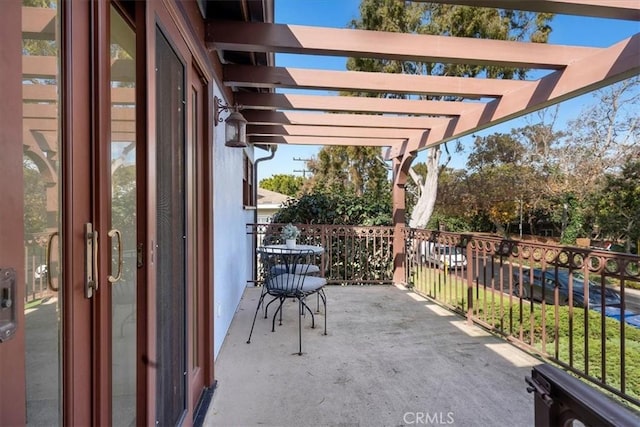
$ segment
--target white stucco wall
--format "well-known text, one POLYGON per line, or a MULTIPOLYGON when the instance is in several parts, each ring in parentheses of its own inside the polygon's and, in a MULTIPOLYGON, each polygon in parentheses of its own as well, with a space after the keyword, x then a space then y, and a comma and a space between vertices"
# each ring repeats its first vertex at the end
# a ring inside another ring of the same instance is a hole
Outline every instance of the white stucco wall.
MULTIPOLYGON (((252 272, 250 268, 249 256, 252 252, 246 237, 246 224, 254 222, 254 211, 243 209, 243 152, 246 152, 249 158, 253 159, 253 148, 232 148, 224 146, 224 122, 214 127, 213 156, 213 240, 214 302, 213 306, 214 328, 214 358, 217 357, 242 295, 252 272)), ((223 112, 223 119, 228 115, 223 112)), ((220 97, 220 93, 215 94, 220 97)))

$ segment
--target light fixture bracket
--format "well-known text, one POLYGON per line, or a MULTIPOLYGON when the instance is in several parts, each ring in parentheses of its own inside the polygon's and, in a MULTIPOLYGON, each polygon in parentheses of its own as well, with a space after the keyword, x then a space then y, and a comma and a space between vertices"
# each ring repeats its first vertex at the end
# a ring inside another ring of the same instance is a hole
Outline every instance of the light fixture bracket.
POLYGON ((223 122, 223 118, 220 115, 221 112, 229 112, 233 111, 234 107, 230 106, 229 104, 223 103, 222 99, 214 95, 214 126, 217 126, 218 124, 223 122))

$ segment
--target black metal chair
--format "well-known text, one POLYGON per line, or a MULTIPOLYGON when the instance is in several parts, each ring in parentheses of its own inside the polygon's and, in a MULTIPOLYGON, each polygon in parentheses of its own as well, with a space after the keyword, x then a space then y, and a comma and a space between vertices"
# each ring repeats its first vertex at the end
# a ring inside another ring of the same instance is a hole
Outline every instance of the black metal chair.
POLYGON ((298 354, 302 355, 302 317, 306 309, 312 316, 312 328, 315 328, 315 316, 304 300, 310 295, 317 294, 323 302, 324 310, 324 332, 326 336, 326 296, 324 292, 324 287, 327 282, 325 278, 308 274, 309 266, 308 259, 313 255, 313 251, 302 249, 292 249, 265 247, 261 247, 257 249, 261 262, 263 277, 263 290, 258 301, 249 337, 247 343, 251 343, 251 338, 258 312, 264 303, 267 295, 273 297, 265 307, 265 319, 267 316, 268 308, 273 302, 278 301, 278 307, 273 315, 272 324, 272 332, 274 332, 276 316, 280 315, 280 325, 282 321, 283 304, 288 299, 298 300, 299 334, 299 349, 298 354))

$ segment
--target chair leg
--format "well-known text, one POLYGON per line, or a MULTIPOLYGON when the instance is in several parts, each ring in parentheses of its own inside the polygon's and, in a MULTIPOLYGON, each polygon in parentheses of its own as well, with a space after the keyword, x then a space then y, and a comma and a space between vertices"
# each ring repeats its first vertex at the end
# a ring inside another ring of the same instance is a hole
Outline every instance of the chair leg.
POLYGON ((250 344, 251 340, 252 333, 255 325, 255 323, 259 309, 263 302, 265 294, 264 293, 260 296, 259 300, 254 316, 254 317, 249 337, 247 341, 247 344, 250 344))
POLYGON ((270 302, 266 304, 264 312, 264 318, 266 319, 268 316, 268 307, 275 301, 279 299, 278 297, 274 297, 270 302))
POLYGON ((275 321, 276 317, 280 312, 280 325, 282 325, 282 310, 283 304, 286 299, 287 298, 279 297, 278 298, 280 302, 280 303, 275 313, 274 314, 272 321, 272 332, 275 332, 275 321))
POLYGON ((326 294, 324 293, 324 289, 320 289, 318 293, 319 297, 322 299, 324 308, 324 335, 327 335, 327 317, 326 298, 326 294))
POLYGON ((304 309, 306 309, 310 314, 312 318, 312 324, 311 329, 315 328, 315 317, 313 312, 304 301, 305 300, 301 300, 302 304, 302 310, 301 314, 305 315, 304 314, 304 309))
POLYGON ((302 329, 301 325, 302 321, 302 315, 301 313, 303 309, 302 305, 303 303, 301 298, 298 298, 299 306, 298 314, 299 314, 299 342, 299 350, 298 355, 301 356, 302 354, 302 347, 301 343, 302 337, 302 329))

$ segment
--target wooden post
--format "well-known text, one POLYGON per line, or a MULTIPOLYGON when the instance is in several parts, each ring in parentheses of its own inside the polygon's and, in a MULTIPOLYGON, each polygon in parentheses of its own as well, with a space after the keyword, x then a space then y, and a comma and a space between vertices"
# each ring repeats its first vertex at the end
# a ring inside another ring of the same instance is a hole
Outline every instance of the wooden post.
POLYGON ((392 208, 392 215, 394 226, 393 251, 393 264, 394 268, 393 279, 394 283, 399 283, 406 284, 406 252, 404 235, 403 230, 406 226, 406 218, 405 187, 408 175, 408 170, 414 158, 413 154, 399 157, 393 159, 392 208))

